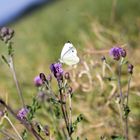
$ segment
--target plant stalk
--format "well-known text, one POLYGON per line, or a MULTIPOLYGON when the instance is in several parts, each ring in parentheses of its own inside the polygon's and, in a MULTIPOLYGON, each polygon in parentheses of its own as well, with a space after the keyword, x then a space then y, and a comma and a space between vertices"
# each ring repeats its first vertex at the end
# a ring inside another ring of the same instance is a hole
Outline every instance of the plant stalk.
POLYGON ((9 59, 11 60, 9 60, 10 62, 9 63, 11 72, 13 76, 14 81, 17 89, 18 94, 21 100, 22 106, 25 107, 25 105, 22 92, 18 81, 17 78, 15 69, 14 65, 13 58, 11 55, 9 59))

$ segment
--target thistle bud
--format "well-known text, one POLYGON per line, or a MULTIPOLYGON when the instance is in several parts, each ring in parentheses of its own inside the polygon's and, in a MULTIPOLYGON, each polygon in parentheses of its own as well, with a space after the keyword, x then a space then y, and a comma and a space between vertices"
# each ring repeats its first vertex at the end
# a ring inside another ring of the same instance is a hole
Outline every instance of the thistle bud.
POLYGON ((72 87, 69 87, 68 90, 69 93, 71 94, 73 91, 72 87))
POLYGON ((70 80, 70 73, 68 72, 66 72, 64 76, 66 78, 64 79, 70 80))
POLYGON ((40 73, 40 76, 39 74, 41 81, 42 79, 42 83, 43 82, 47 81, 46 77, 44 73, 40 73))
POLYGON ((105 56, 102 56, 101 59, 101 61, 105 61, 106 60, 105 56))
POLYGON ((42 85, 43 83, 41 78, 39 77, 41 76, 36 76, 34 79, 34 83, 36 87, 37 85, 37 87, 42 85))
POLYGON ((132 64, 128 64, 128 72, 131 74, 133 74, 133 70, 134 66, 132 64))

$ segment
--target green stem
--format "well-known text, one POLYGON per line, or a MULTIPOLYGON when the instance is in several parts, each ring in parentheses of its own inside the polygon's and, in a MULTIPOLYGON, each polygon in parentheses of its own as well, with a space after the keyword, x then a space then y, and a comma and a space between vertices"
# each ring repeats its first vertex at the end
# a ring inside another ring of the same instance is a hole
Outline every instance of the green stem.
MULTIPOLYGON (((126 116, 125 121, 125 139, 128 140, 129 139, 129 135, 128 137, 129 133, 128 120, 128 116, 126 116)), ((128 83, 128 87, 126 97, 126 105, 127 107, 129 102, 129 98, 130 84, 132 76, 132 73, 129 77, 128 83)))

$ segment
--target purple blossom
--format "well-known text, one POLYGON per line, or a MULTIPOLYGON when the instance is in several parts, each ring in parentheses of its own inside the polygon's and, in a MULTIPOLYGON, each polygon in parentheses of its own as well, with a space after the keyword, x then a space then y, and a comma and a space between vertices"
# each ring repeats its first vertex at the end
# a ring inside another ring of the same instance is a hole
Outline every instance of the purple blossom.
POLYGON ((24 119, 27 115, 29 112, 30 111, 26 108, 21 108, 23 109, 19 110, 18 114, 16 115, 22 119, 24 119))
POLYGON ((125 57, 126 56, 126 52, 125 49, 121 48, 119 48, 119 52, 121 57, 125 57))
POLYGON ((119 60, 121 56, 122 57, 125 57, 126 55, 126 51, 122 48, 118 46, 116 46, 110 49, 110 55, 114 57, 113 58, 116 60, 119 60))
POLYGON ((40 77, 41 76, 37 76, 34 78, 34 82, 35 86, 41 86, 43 83, 40 77))
POLYGON ((51 64, 50 67, 51 72, 52 72, 57 79, 58 80, 62 80, 63 75, 63 71, 64 72, 62 68, 62 64, 60 63, 53 63, 55 64, 51 64))

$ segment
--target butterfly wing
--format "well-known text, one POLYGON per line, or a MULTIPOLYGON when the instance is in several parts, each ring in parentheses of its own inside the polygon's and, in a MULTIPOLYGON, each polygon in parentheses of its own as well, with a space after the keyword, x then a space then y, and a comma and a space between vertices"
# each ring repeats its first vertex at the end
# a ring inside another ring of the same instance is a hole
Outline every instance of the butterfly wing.
POLYGON ((63 48, 61 53, 61 57, 60 62, 64 63, 68 65, 73 65, 78 63, 79 61, 79 57, 77 56, 77 52, 75 48, 74 48, 72 43, 68 42, 67 44, 66 42, 63 48))
POLYGON ((78 63, 79 61, 79 57, 74 55, 65 55, 63 58, 62 62, 68 65, 74 65, 78 63))
POLYGON ((73 48, 73 44, 69 42, 68 42, 66 43, 65 43, 63 48, 61 52, 61 59, 65 54, 66 53, 70 50, 69 49, 73 48))

